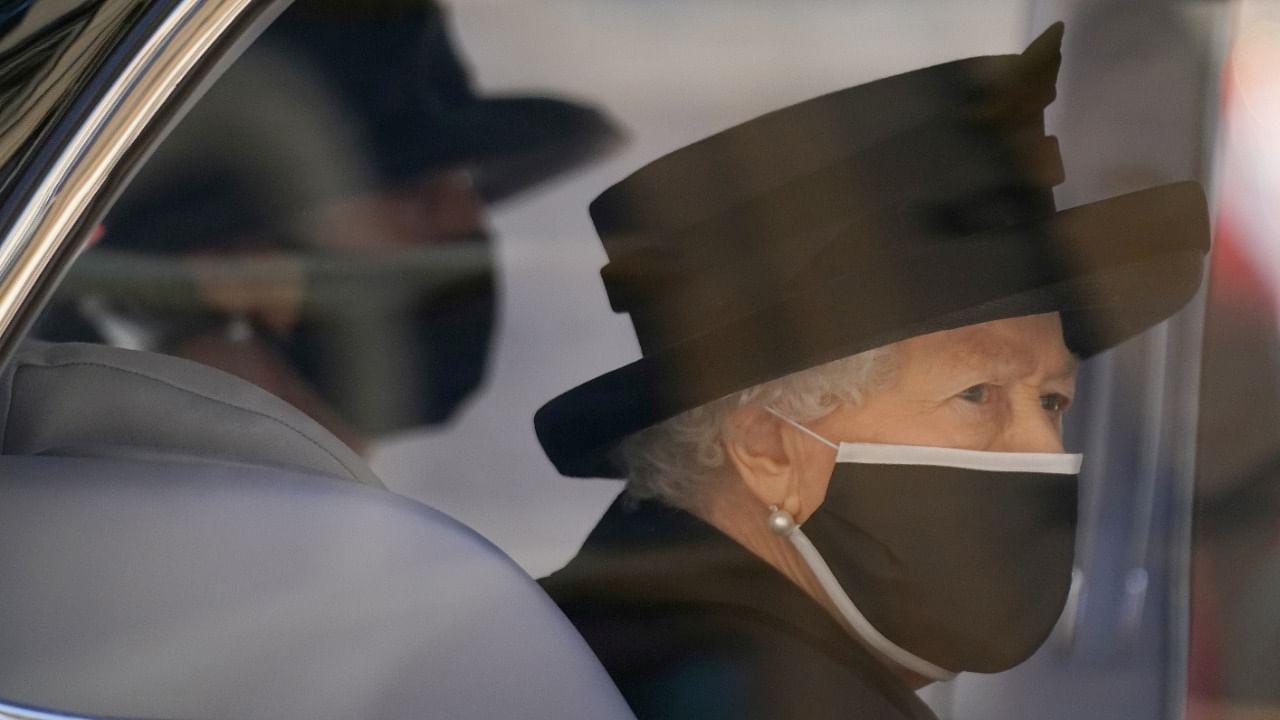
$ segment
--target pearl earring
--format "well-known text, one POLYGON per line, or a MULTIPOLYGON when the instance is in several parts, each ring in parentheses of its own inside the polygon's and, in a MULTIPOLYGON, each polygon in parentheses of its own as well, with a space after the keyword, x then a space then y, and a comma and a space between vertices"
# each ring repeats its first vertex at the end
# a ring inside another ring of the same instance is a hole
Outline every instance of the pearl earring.
POLYGON ((797 526, 795 519, 790 513, 775 506, 771 506, 767 522, 770 531, 776 535, 783 537, 790 535, 797 526))

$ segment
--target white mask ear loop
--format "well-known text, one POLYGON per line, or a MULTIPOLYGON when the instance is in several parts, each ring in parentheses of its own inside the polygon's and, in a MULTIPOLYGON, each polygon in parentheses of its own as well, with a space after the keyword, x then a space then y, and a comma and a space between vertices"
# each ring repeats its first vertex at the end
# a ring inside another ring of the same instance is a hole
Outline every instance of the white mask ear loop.
POLYGON ((910 671, 935 681, 947 681, 953 679, 956 674, 924 659, 897 645, 877 630, 855 605, 841 586, 820 554, 798 526, 786 536, 813 572, 824 591, 853 630, 872 647, 891 661, 910 671))
MULTIPOLYGON (((798 525, 792 524, 781 534, 788 539, 814 574, 819 583, 838 611, 854 631, 872 647, 891 661, 908 670, 935 681, 947 681, 953 679, 956 674, 926 660, 895 644, 876 629, 866 618, 847 595, 823 558, 798 525)), ((839 450, 839 446, 769 407, 764 407, 768 412, 833 449, 839 450)))
POLYGON ((770 407, 764 406, 765 410, 791 426, 833 449, 839 451, 839 445, 834 443, 801 424, 789 418, 770 407))

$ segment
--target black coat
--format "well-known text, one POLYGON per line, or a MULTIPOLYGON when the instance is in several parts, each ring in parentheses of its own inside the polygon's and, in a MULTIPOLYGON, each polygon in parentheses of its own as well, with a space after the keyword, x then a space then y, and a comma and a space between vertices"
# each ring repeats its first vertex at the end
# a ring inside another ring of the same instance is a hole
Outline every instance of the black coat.
POLYGON ((640 720, 807 718, 821 720, 933 720, 930 710, 810 597, 772 567, 712 527, 690 515, 661 504, 623 500, 616 501, 587 540, 582 550, 566 567, 541 582, 591 645, 640 720))

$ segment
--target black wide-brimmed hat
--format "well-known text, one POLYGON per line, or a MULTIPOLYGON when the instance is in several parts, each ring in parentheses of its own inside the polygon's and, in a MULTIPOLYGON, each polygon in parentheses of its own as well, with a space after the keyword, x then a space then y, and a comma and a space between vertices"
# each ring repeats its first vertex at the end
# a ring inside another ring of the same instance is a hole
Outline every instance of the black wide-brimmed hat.
POLYGON ((236 235, 259 234, 286 226, 302 214, 363 193, 392 190, 441 170, 464 166, 471 172, 476 192, 490 205, 603 157, 621 144, 622 132, 602 110, 577 100, 531 94, 479 94, 451 36, 448 12, 434 0, 298 0, 274 21, 218 81, 160 147, 119 202, 109 222, 114 235, 125 236, 135 249, 168 253, 215 246, 236 235))
POLYGON ((989 56, 951 62, 849 88, 764 115, 658 159, 604 192, 589 208, 610 260, 602 273, 613 309, 630 314, 643 352, 642 359, 589 381, 549 401, 534 416, 541 445, 560 472, 573 477, 618 477, 625 473, 610 456, 621 438, 672 416, 747 387, 913 336, 997 319, 1058 311, 1068 346, 1082 357, 1091 356, 1166 318, 1187 302, 1198 286, 1209 237, 1206 202, 1200 186, 1191 182, 1168 184, 1057 212, 1051 189, 1065 179, 1056 139, 1045 135, 1043 110, 1054 98, 1063 26, 1057 23, 1019 55, 989 56))
POLYGON ((383 177, 412 176, 427 168, 465 163, 475 172, 477 189, 491 203, 597 157, 617 144, 621 133, 599 109, 563 98, 528 95, 478 95, 451 39, 447 12, 434 0, 298 0, 267 32, 290 44, 339 89, 350 107, 359 108, 374 142, 375 160, 383 177))

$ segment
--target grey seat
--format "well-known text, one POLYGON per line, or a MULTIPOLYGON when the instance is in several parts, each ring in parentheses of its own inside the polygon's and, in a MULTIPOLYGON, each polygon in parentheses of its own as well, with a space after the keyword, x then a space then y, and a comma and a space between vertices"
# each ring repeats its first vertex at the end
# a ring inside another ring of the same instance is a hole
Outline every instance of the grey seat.
POLYGON ((343 478, 378 487, 383 485, 361 458, 320 425, 290 405, 251 384, 198 364, 173 357, 90 344, 27 342, 0 373, 0 454, 24 455, 54 453, 170 454, 291 468, 343 478))
POLYGON ((171 359, 100 348, 43 346, 25 353, 5 374, 0 475, 0 699, 93 716, 165 718, 630 718, 626 705, 581 638, 537 585, 493 545, 437 511, 358 481, 367 475, 338 444, 287 406, 226 375, 171 359), (247 433, 220 423, 254 424, 243 453, 235 444, 247 433), (45 403, 73 403, 83 399, 79 415, 45 403), (114 378, 128 392, 96 384, 114 378))

